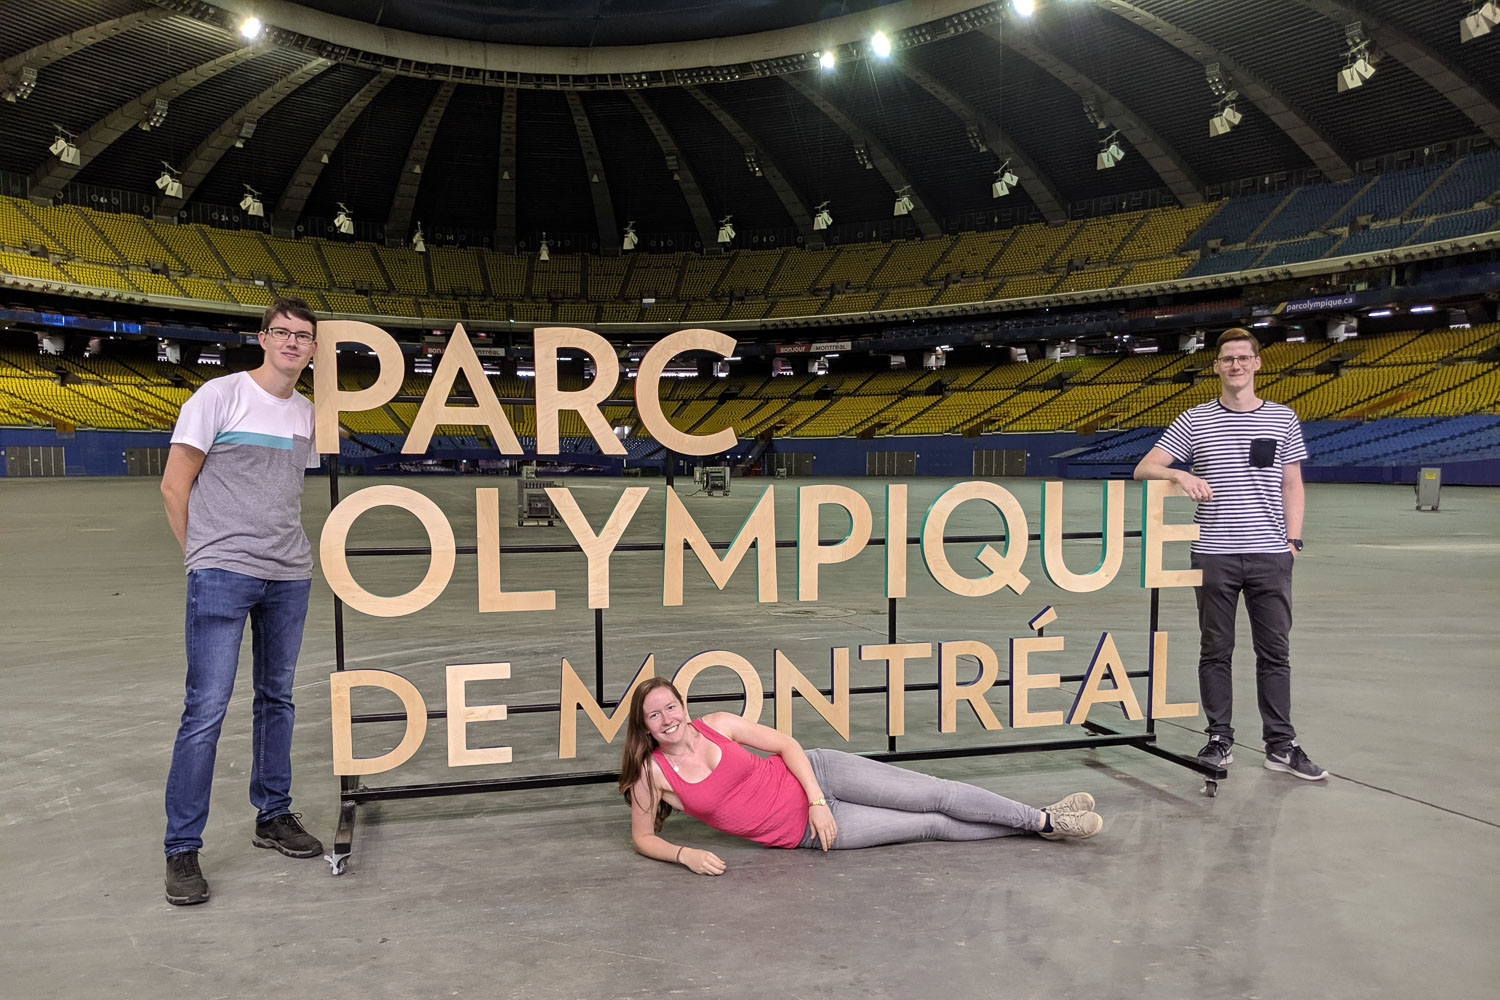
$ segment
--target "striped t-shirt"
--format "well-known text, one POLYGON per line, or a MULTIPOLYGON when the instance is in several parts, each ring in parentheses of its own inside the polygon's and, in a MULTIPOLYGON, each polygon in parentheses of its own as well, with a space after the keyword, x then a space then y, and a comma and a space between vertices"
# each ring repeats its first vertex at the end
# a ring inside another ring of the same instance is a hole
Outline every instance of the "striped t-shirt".
POLYGON ((1215 499, 1199 504, 1194 518, 1201 531, 1192 551, 1205 554, 1276 553, 1287 552, 1282 486, 1283 465, 1304 461, 1308 455, 1297 416, 1289 407, 1267 400, 1254 410, 1245 412, 1230 411, 1217 399, 1188 409, 1173 421, 1156 445, 1178 461, 1190 463, 1192 473, 1208 482, 1215 499))

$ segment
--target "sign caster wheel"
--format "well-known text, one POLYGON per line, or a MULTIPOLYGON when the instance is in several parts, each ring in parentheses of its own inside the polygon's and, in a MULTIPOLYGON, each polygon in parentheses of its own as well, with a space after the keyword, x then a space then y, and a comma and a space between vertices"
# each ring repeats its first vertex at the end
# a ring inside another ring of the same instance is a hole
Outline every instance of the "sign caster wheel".
POLYGON ((1206 778, 1203 787, 1202 792, 1205 796, 1212 797, 1216 797, 1218 786, 1218 780, 1211 778, 1206 778))
POLYGON ((334 876, 342 875, 345 871, 345 867, 350 856, 349 854, 325 855, 324 859, 330 866, 331 870, 330 874, 334 876))

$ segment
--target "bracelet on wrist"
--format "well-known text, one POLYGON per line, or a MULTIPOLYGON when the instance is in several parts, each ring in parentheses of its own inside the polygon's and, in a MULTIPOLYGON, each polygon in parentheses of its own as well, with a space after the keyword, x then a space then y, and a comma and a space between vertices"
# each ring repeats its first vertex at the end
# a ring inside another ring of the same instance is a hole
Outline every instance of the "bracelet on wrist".
POLYGON ((685 845, 678 847, 677 855, 673 863, 681 863, 681 856, 682 852, 685 848, 685 845))
POLYGON ((822 797, 809 802, 809 808, 816 806, 823 806, 827 807, 827 803, 826 798, 822 797))

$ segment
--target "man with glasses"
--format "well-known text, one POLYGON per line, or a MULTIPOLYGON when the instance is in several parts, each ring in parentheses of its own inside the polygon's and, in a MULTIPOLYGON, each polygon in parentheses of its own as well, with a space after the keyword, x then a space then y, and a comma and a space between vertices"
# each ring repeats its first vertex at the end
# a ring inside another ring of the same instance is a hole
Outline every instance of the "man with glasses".
POLYGON ((1173 482, 1198 504, 1195 519, 1201 532, 1192 549, 1191 566, 1202 571, 1202 584, 1196 591, 1201 635, 1199 669, 1200 697, 1208 722, 1209 741, 1197 756, 1205 763, 1219 768, 1232 763, 1232 660, 1239 597, 1244 596, 1256 659, 1257 690, 1266 752, 1264 767, 1308 780, 1325 779, 1327 771, 1311 762, 1298 743, 1291 721, 1289 641, 1293 563, 1303 548, 1301 533, 1305 499, 1299 464, 1308 456, 1298 419, 1290 408, 1255 396, 1254 378, 1261 365, 1259 341, 1244 328, 1231 328, 1219 337, 1214 368, 1222 384, 1219 398, 1181 413, 1133 471, 1135 480, 1162 479, 1173 482), (1174 463, 1190 463, 1191 471, 1173 468, 1174 463))
POLYGON ((161 485, 168 522, 184 552, 187 570, 186 633, 187 670, 185 707, 175 741, 166 789, 166 898, 174 905, 202 903, 210 897, 198 860, 209 809, 217 742, 232 692, 246 618, 251 622, 254 696, 249 798, 258 811, 252 844, 296 858, 317 858, 324 849, 291 812, 292 689, 312 577, 311 549, 299 517, 304 470, 320 464, 313 443, 313 405, 294 389, 316 350, 316 316, 303 300, 277 298, 264 313, 257 341, 265 353, 260 367, 205 382, 181 407, 161 485))

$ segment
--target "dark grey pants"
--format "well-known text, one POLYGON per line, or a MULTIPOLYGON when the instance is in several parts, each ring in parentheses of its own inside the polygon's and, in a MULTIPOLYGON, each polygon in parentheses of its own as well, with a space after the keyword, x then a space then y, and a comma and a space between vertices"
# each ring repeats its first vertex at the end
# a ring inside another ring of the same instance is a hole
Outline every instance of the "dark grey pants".
POLYGON ((1290 691, 1289 634, 1292 625, 1291 600, 1293 555, 1289 553, 1250 553, 1234 555, 1191 554, 1191 566, 1203 572, 1202 586, 1196 589, 1200 629, 1200 654, 1199 667, 1200 697, 1208 723, 1206 733, 1233 740, 1232 713, 1232 661, 1239 596, 1244 596, 1255 654, 1258 702, 1263 725, 1263 739, 1268 749, 1281 749, 1296 738, 1290 719, 1291 701, 1290 691))

